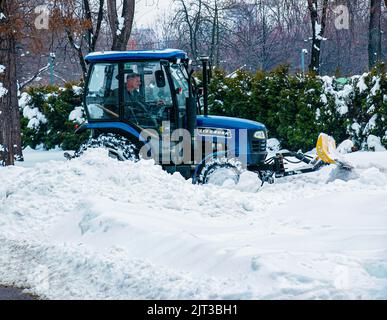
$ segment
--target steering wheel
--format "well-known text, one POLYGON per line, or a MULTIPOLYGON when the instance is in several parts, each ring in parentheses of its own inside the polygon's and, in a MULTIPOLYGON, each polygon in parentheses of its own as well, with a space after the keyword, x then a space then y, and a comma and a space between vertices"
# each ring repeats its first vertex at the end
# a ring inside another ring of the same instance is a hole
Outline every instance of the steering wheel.
POLYGON ((164 114, 164 112, 167 110, 169 110, 173 107, 170 105, 164 104, 162 105, 158 105, 158 107, 159 109, 157 114, 159 118, 162 118, 164 114))

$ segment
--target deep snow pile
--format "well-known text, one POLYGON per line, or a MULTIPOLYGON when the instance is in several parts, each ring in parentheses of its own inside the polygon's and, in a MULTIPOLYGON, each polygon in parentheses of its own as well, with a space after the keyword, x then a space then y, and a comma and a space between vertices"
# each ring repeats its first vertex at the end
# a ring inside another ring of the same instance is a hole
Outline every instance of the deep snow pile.
POLYGON ((90 150, 81 159, 40 163, 31 168, 18 167, 0 168, 0 283, 25 287, 44 298, 207 299, 360 298, 387 299, 387 152, 360 152, 343 156, 355 165, 358 178, 346 182, 339 180, 327 183, 335 169, 333 165, 315 173, 278 180, 276 184, 262 187, 253 173, 244 173, 238 186, 195 186, 178 175, 170 176, 150 161, 132 162, 118 162, 107 157, 103 150, 90 150))

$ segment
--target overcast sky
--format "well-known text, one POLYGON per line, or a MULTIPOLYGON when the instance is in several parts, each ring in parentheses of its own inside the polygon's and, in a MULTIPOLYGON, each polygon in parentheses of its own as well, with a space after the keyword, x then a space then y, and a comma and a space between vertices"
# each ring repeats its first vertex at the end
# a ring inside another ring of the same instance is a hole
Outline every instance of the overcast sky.
POLYGON ((168 14, 173 4, 173 0, 136 0, 135 17, 135 22, 137 27, 144 27, 153 26, 155 21, 157 17, 161 15, 168 14))

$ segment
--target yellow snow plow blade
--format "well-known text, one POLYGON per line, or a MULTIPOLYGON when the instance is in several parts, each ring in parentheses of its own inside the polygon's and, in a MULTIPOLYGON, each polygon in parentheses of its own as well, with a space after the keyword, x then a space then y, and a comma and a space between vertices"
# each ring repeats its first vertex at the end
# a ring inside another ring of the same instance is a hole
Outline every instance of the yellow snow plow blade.
POLYGON ((324 163, 329 164, 335 164, 337 159, 336 152, 336 143, 334 139, 330 136, 326 134, 322 133, 319 136, 316 147, 318 158, 322 160, 324 163))

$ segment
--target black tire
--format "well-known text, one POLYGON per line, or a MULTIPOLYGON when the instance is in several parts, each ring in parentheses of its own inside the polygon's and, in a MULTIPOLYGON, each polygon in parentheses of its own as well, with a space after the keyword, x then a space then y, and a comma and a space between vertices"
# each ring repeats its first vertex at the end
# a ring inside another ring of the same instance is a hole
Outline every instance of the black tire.
POLYGON ((107 134, 102 134, 95 138, 91 138, 78 149, 74 154, 73 158, 82 156, 85 151, 92 148, 103 148, 108 150, 109 156, 116 159, 120 161, 127 161, 125 160, 138 161, 139 159, 139 153, 137 147, 126 138, 120 135, 111 133, 105 133, 107 134))
POLYGON ((215 158, 205 163, 202 167, 197 176, 196 183, 204 185, 205 184, 213 184, 221 186, 227 179, 232 179, 236 185, 239 181, 240 176, 244 171, 242 164, 238 159, 219 158, 215 158), (218 174, 221 179, 217 181, 215 174, 218 174), (225 180, 221 182, 223 176, 225 180))

